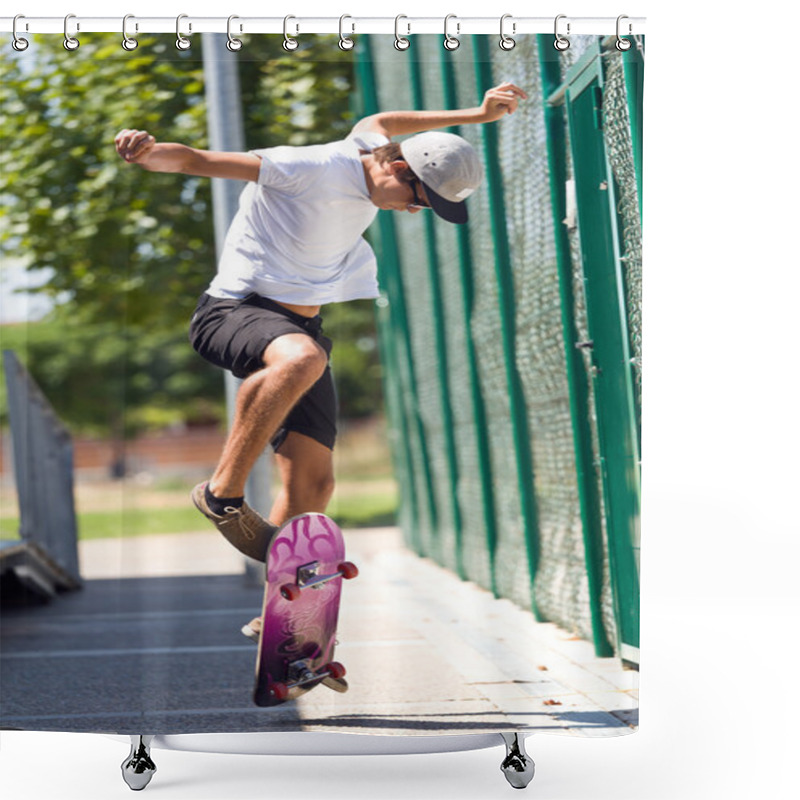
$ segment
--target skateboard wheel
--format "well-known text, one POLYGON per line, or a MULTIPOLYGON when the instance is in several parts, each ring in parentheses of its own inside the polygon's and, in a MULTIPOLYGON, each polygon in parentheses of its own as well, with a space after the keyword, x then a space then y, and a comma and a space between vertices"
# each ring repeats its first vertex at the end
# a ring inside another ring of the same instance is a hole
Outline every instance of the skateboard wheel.
POLYGON ((281 701, 285 700, 288 696, 289 690, 286 684, 278 682, 269 684, 269 692, 276 700, 281 701))
POLYGON ((342 577, 347 580, 357 577, 359 573, 357 566, 351 562, 343 562, 338 565, 338 571, 342 573, 342 577))
POLYGON ((327 671, 332 678, 336 679, 340 679, 344 677, 346 673, 345 667, 341 663, 337 662, 331 662, 325 666, 323 671, 327 671))
POLYGON ((295 584, 286 584, 281 587, 281 596, 288 601, 296 601, 301 595, 301 590, 299 586, 295 584))

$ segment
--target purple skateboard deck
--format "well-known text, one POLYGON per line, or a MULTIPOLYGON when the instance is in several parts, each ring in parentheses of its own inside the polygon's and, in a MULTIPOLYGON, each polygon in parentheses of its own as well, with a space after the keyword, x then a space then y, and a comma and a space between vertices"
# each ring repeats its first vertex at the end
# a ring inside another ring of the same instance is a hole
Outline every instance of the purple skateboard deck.
POLYGON ((333 661, 342 577, 355 577, 358 569, 344 560, 345 550, 341 530, 329 517, 318 513, 309 513, 290 519, 278 532, 268 552, 266 571, 266 584, 262 614, 262 633, 259 643, 253 699, 257 706, 272 706, 297 697, 316 686, 327 676, 340 677, 345 673, 343 667, 333 661))

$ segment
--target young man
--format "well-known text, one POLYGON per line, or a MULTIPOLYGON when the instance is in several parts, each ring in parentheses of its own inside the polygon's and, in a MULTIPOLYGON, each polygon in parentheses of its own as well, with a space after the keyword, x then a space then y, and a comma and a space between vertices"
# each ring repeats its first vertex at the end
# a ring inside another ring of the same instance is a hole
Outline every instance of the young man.
MULTIPOLYGON (((325 511, 334 487, 332 452, 336 435, 336 399, 328 362, 332 344, 322 333, 320 310, 324 304, 378 296, 376 258, 362 235, 381 208, 414 214, 426 207, 447 221, 463 224, 468 219, 464 201, 481 183, 482 167, 475 151, 463 138, 436 130, 447 126, 493 122, 515 111, 525 92, 509 82, 487 91, 480 106, 463 110, 382 112, 359 121, 346 140, 318 146, 270 148, 243 153, 210 152, 172 143, 159 143, 146 131, 122 130, 115 139, 117 153, 128 162, 148 170, 249 181, 226 239, 217 275, 200 299, 189 330, 193 346, 204 358, 242 378, 231 428, 215 473, 191 492, 194 504, 238 550, 264 562, 271 538, 279 525, 301 512, 325 511), (271 441, 283 484, 267 521, 243 501, 245 482, 257 458, 271 441), (396 145, 392 137, 416 134, 396 145)), ((257 638, 256 620, 244 632, 257 638)))

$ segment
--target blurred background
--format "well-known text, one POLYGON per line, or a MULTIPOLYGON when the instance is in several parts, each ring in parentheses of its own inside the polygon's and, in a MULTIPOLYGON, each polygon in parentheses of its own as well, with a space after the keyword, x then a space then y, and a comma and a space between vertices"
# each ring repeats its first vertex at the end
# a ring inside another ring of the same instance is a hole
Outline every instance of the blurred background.
MULTIPOLYGON (((148 129, 161 141, 177 141, 201 148, 209 147, 201 36, 195 38, 191 51, 179 52, 168 37, 141 37, 137 53, 127 55, 110 33, 84 41, 79 59, 71 58, 55 37, 37 37, 29 51, 2 58, 2 72, 3 210, 0 219, 0 316, 2 347, 16 352, 74 438, 76 498, 81 538, 195 530, 197 513, 186 501, 188 490, 214 467, 224 438, 226 419, 224 376, 194 353, 187 340, 188 323, 195 304, 216 270, 211 181, 183 176, 150 174, 126 165, 115 155, 113 139, 125 127, 148 129), (136 497, 120 515, 121 491, 136 497)), ((354 60, 331 41, 289 54, 281 48, 279 37, 253 37, 238 59, 246 147, 320 143, 345 137, 353 125, 354 60)), ((344 526, 393 523, 397 497, 387 446, 373 302, 363 301, 325 308, 325 330, 337 342, 333 362, 341 404, 342 436, 336 455, 340 480, 332 511, 344 526)), ((5 382, 0 395, 2 438, 0 530, 4 539, 17 535, 18 521, 11 467, 5 382)))
MULTIPOLYGON (((358 117, 387 109, 472 108, 490 87, 512 80, 529 94, 517 113, 495 124, 452 129, 472 142, 485 164, 485 182, 469 200, 470 224, 443 225, 430 214, 381 214, 367 234, 377 252, 382 295, 376 300, 325 307, 325 332, 335 341, 332 364, 340 399, 341 437, 336 449, 337 491, 328 511, 344 528, 397 525, 410 551, 592 644, 596 655, 638 665, 642 334, 641 311, 641 120, 644 41, 636 36, 625 54, 614 48, 615 37, 574 36, 567 52, 555 50, 549 35, 523 37, 512 51, 501 50, 489 36, 472 36, 451 53, 436 36, 415 36, 413 48, 400 53, 391 36, 360 37, 353 52, 338 49, 336 37, 304 36, 297 50, 286 53, 280 37, 252 36, 239 53, 211 53, 197 36, 191 50, 177 51, 170 36, 142 36, 134 53, 121 50, 117 36, 92 36, 73 54, 55 37, 38 37, 31 50, 3 61, 3 196, 8 198, 0 229, 5 278, 3 348, 17 353, 73 440, 79 538, 189 532, 199 526, 186 492, 212 470, 224 437, 227 398, 221 374, 194 354, 185 337, 195 302, 215 272, 216 188, 203 178, 142 172, 117 158, 112 141, 121 128, 147 129, 161 140, 225 149, 311 144, 345 137, 358 117), (236 80, 222 86, 227 112, 213 105, 216 67, 232 62, 236 80), (242 118, 241 145, 218 134, 242 118)), ((13 537, 17 526, 10 478, 3 482, 2 535, 13 537)), ((3 475, 9 474, 7 434, 3 475)))

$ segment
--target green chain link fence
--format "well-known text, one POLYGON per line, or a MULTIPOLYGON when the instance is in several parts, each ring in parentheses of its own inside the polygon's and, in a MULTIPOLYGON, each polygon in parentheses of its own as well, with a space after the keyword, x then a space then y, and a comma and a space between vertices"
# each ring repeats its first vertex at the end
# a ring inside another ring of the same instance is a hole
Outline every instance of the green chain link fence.
POLYGON ((465 578, 593 642, 597 653, 638 661, 638 532, 638 482, 622 504, 616 499, 613 476, 621 470, 630 484, 630 460, 638 467, 641 384, 641 218, 640 103, 642 48, 624 55, 594 37, 572 37, 571 50, 558 54, 549 37, 519 37, 513 51, 500 50, 494 37, 464 37, 458 50, 446 51, 439 36, 416 36, 409 51, 397 52, 390 37, 371 37, 358 43, 362 111, 475 106, 490 86, 512 80, 530 95, 515 114, 491 125, 469 125, 451 129, 473 143, 487 170, 484 186, 469 199, 470 224, 453 226, 427 215, 381 213, 374 234, 383 293, 377 308, 393 452, 401 493, 400 523, 409 546, 465 578), (580 119, 580 88, 591 68, 600 76, 596 129, 601 132, 612 190, 605 193, 610 234, 607 275, 584 252, 591 232, 574 161, 588 135, 580 119), (597 380, 630 370, 631 393, 622 399, 637 434, 620 458, 607 443, 617 436, 605 422, 597 380), (610 322, 588 307, 603 299, 590 288, 611 282, 625 311, 610 322), (614 370, 598 368, 592 342, 603 352, 607 328, 623 332, 627 345, 614 348, 614 370))

